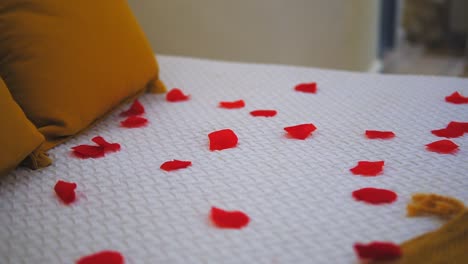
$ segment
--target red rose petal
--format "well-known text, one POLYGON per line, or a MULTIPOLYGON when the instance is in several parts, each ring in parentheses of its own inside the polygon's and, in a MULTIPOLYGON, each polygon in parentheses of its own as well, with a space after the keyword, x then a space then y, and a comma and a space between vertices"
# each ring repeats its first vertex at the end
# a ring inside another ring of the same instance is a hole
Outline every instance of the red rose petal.
POLYGON ((374 188, 370 187, 366 187, 368 188, 363 188, 352 192, 352 195, 356 200, 361 201, 372 204, 378 204, 391 203, 397 200, 397 194, 391 190, 374 188))
POLYGON ((275 110, 255 110, 250 112, 251 115, 257 117, 272 117, 276 115, 277 113, 277 111, 275 110))
POLYGON ((437 130, 432 130, 431 133, 439 137, 453 138, 457 138, 458 137, 463 136, 464 133, 463 130, 457 128, 453 128, 445 128, 437 130))
POLYGON ((145 113, 145 110, 142 104, 137 100, 135 100, 128 110, 124 111, 125 112, 120 113, 120 116, 126 117, 129 116, 141 115, 141 114, 145 113))
POLYGON ((130 128, 136 128, 145 126, 148 122, 149 121, 145 118, 138 116, 131 116, 121 122, 121 126, 123 127, 130 128))
POLYGON ((314 131, 316 130, 316 127, 312 124, 303 124, 294 126, 286 127, 283 129, 293 138, 304 140, 305 139, 314 131))
POLYGON ((468 102, 468 97, 466 97, 462 96, 458 91, 453 93, 449 96, 445 97, 445 100, 448 102, 456 104, 467 104, 468 102))
POLYGON ((374 161, 376 162, 370 161, 359 161, 358 164, 354 168, 350 169, 351 172, 356 175, 369 176, 375 176, 382 172, 384 164, 384 161, 374 161))
POLYGON ((76 156, 80 158, 86 159, 87 158, 97 158, 104 157, 105 153, 108 152, 115 152, 120 150, 120 145, 117 143, 111 143, 107 142, 103 137, 97 136, 92 139, 92 141, 99 145, 98 146, 88 145, 80 145, 73 147, 72 146, 73 154, 76 156))
POLYGON ((105 154, 104 147, 99 146, 85 145, 77 145, 79 146, 72 147, 73 153, 75 156, 83 159, 92 158, 97 158, 104 157, 105 154))
POLYGON ((80 258, 76 263, 77 264, 124 264, 124 258, 122 254, 118 252, 114 251, 102 251, 97 253, 80 258))
POLYGON ((313 83, 302 83, 295 86, 295 90, 300 92, 309 93, 316 93, 317 89, 317 83, 315 82, 311 82, 313 83))
POLYGON ((77 184, 75 183, 67 182, 60 180, 58 180, 54 188, 55 192, 62 202, 68 205, 69 204, 75 201, 76 196, 75 194, 75 190, 77 186, 77 184))
POLYGON ((395 137, 395 134, 391 131, 382 131, 370 130, 366 130, 365 133, 366 137, 370 139, 389 139, 395 137))
POLYGON ((468 122, 461 122, 453 121, 448 124, 447 128, 452 129, 459 129, 463 131, 464 133, 468 133, 468 122))
POLYGON ((443 154, 448 154, 453 153, 457 151, 459 146, 449 140, 439 140, 441 141, 436 141, 426 145, 427 150, 443 154))
POLYGON ((400 246, 390 242, 384 242, 377 241, 367 244, 362 244, 358 243, 354 244, 354 248, 357 254, 360 259, 375 260, 393 260, 401 257, 402 253, 400 246))
POLYGON ((163 163, 160 167, 162 170, 169 171, 177 170, 179 169, 186 168, 189 166, 191 166, 192 162, 190 161, 172 160, 174 161, 168 161, 163 163))
POLYGON ((236 100, 238 101, 229 102, 223 101, 219 103, 219 107, 229 109, 236 109, 245 107, 245 102, 242 100, 236 100))
POLYGON ((210 213, 210 218, 215 225, 220 228, 229 228, 240 229, 248 225, 249 221, 250 221, 249 216, 244 213, 240 211, 226 211, 222 209, 214 207, 212 207, 210 213))
POLYGON ((172 88, 166 95, 166 100, 170 102, 174 102, 185 101, 189 99, 189 95, 185 95, 181 90, 177 88, 172 88))
POLYGON ((446 128, 441 129, 437 130, 432 130, 431 133, 439 137, 454 138, 462 136, 466 133, 468 132, 468 123, 466 123, 453 121, 448 124, 446 128))
POLYGON ((209 147, 211 151, 217 150, 221 150, 230 148, 234 148, 237 144, 238 142, 238 138, 236 134, 230 129, 225 129, 221 130, 212 132, 208 135, 209 139, 209 147))
POLYGON ((106 141, 103 137, 99 136, 92 138, 92 141, 99 145, 101 147, 103 147, 105 152, 116 152, 120 150, 120 144, 116 143, 110 143, 106 141))

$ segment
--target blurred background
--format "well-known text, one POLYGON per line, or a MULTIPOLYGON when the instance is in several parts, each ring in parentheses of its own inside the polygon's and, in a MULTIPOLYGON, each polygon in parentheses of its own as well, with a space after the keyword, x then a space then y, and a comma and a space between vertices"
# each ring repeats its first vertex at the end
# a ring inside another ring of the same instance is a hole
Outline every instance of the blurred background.
POLYGON ((468 0, 238 0, 234 1, 212 0, 127 0, 148 37, 155 52, 162 54, 245 62, 286 64, 356 71, 405 74, 442 75, 449 76, 468 76, 468 47, 467 43, 468 21, 468 0))

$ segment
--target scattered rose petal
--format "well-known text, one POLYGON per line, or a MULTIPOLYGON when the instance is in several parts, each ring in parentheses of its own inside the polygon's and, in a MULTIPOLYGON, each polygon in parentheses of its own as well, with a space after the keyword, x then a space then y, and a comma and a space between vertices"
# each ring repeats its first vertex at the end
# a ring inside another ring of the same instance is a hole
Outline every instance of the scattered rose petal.
POLYGON ((384 164, 384 161, 359 161, 357 165, 353 168, 349 170, 355 175, 370 176, 375 176, 382 172, 384 164))
POLYGON ((431 133, 439 137, 454 138, 456 138, 461 136, 465 133, 460 129, 454 128, 442 128, 444 129, 432 130, 431 133))
POLYGON ((427 150, 443 154, 449 154, 453 153, 457 151, 459 146, 457 145, 453 142, 449 140, 439 140, 441 141, 436 141, 426 145, 427 150))
POLYGON ((99 146, 85 145, 77 145, 79 146, 72 147, 73 153, 75 156, 83 159, 92 158, 97 158, 104 157, 105 154, 104 147, 99 146))
POLYGON ((462 96, 458 91, 453 93, 449 96, 445 97, 445 100, 448 102, 456 104, 467 104, 468 102, 468 97, 466 97, 462 96))
POLYGON ((67 182, 60 180, 58 180, 54 188, 56 194, 60 199, 63 203, 67 204, 67 205, 75 201, 76 196, 75 194, 75 190, 77 186, 77 184, 75 183, 67 182))
POLYGON ((312 124, 302 124, 294 126, 286 127, 283 129, 293 138, 304 140, 305 139, 314 131, 316 130, 316 127, 312 124))
POLYGON ((100 251, 102 252, 95 253, 91 255, 85 256, 79 259, 76 263, 77 264, 124 264, 124 258, 122 254, 118 252, 114 251, 100 251))
POLYGON ((120 150, 120 144, 116 143, 110 143, 106 141, 103 137, 99 136, 92 138, 92 141, 99 145, 98 146, 90 145, 80 145, 73 147, 72 146, 73 153, 75 156, 83 159, 90 158, 97 158, 104 157, 105 153, 108 152, 115 152, 120 150))
POLYGON ((441 129, 437 130, 432 130, 431 133, 439 137, 454 138, 456 138, 462 136, 466 133, 468 132, 468 123, 466 123, 453 121, 448 124, 446 128, 441 129))
POLYGON ((311 82, 313 83, 302 83, 295 86, 295 90, 300 92, 309 93, 316 93, 317 89, 317 83, 315 82, 311 82))
POLYGON ((255 110, 250 112, 251 115, 257 117, 272 117, 276 115, 277 113, 277 111, 275 110, 255 110))
POLYGON ((161 169, 167 171, 171 171, 186 168, 189 166, 191 166, 192 162, 190 161, 172 160, 174 161, 167 161, 163 163, 160 167, 161 169))
POLYGON ((148 122, 148 121, 146 118, 138 116, 131 116, 129 117, 123 121, 121 121, 121 125, 122 127, 131 128, 136 128, 145 126, 148 122))
POLYGON ((240 229, 248 225, 249 221, 250 221, 249 216, 244 213, 240 211, 226 211, 222 209, 214 207, 212 207, 210 213, 210 217, 212 221, 217 227, 222 228, 227 228, 240 229))
POLYGON ((352 192, 352 195, 356 200, 361 201, 372 204, 378 204, 391 203, 397 200, 397 194, 391 190, 374 188, 370 187, 366 187, 368 188, 363 188, 352 192))
POLYGON ((390 242, 384 242, 377 241, 367 244, 362 244, 358 243, 354 244, 354 248, 357 254, 360 259, 373 260, 379 261, 380 260, 393 260, 401 257, 402 253, 400 246, 390 242))
POLYGON ((166 95, 166 100, 170 102, 176 102, 185 101, 189 99, 189 95, 185 95, 181 90, 177 88, 172 88, 166 95))
POLYGON ((229 109, 236 109, 245 107, 245 102, 242 100, 239 100, 230 102, 223 101, 219 103, 219 107, 229 109))
POLYGON ((366 130, 365 133, 366 137, 370 139, 387 139, 394 138, 395 136, 395 134, 391 131, 382 131, 370 130, 366 130))
POLYGON ((462 130, 464 133, 468 133, 468 122, 461 122, 453 121, 448 124, 447 128, 451 128, 458 129, 462 130))
POLYGON ((116 143, 110 143, 106 141, 103 137, 99 136, 92 138, 92 141, 99 145, 99 146, 104 148, 104 152, 116 152, 120 150, 120 144, 116 143))
POLYGON ((238 142, 238 138, 234 132, 230 129, 225 129, 221 130, 212 132, 208 135, 209 139, 209 147, 211 151, 217 150, 221 150, 230 148, 234 148, 237 144, 238 142))
POLYGON ((142 104, 137 100, 135 100, 128 110, 122 112, 121 114, 119 115, 124 117, 131 116, 140 115, 145 113, 145 110, 142 104))

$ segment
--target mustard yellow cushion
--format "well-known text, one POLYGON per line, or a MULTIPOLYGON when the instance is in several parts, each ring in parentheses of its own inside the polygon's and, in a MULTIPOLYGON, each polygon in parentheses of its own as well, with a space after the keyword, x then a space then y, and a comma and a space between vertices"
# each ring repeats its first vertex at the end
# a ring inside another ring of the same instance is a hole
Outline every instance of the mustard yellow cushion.
MULTIPOLYGON (((0 77, 0 123, 2 127, 0 131, 0 175, 6 174, 10 170, 14 168, 36 149, 37 149, 44 140, 43 136, 27 118, 21 109, 12 98, 10 93, 2 79, 0 77)), ((36 160, 33 156, 32 159, 36 160)))
POLYGON ((157 92, 164 92, 164 86, 159 80, 157 63, 153 52, 125 0, 83 0, 75 1, 53 0, 0 0, 0 74, 8 86, 13 97, 29 119, 46 138, 43 150, 49 149, 65 139, 83 130, 123 101, 140 93, 147 87, 157 92))

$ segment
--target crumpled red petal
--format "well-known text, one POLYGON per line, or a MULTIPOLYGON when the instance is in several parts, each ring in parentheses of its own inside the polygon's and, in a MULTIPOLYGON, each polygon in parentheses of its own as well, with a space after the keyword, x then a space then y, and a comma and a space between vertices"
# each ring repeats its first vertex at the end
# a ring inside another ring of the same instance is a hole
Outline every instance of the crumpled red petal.
POLYGON ((238 138, 236 134, 230 129, 224 129, 222 130, 216 131, 209 133, 208 138, 209 136, 209 147, 211 151, 218 150, 222 150, 230 148, 234 148, 237 144, 238 142, 238 138))
POLYGON ((354 244, 355 251, 360 259, 373 260, 380 261, 397 259, 402 256, 402 251, 399 245, 389 242, 384 242, 376 241, 368 244, 364 244, 358 243, 354 244))
POLYGON ((349 170, 355 175, 368 176, 376 176, 383 171, 384 161, 359 161, 357 165, 353 168, 349 170))
POLYGON ((454 138, 456 138, 464 135, 464 133, 468 133, 468 123, 466 123, 453 121, 448 124, 446 128, 441 129, 437 130, 432 130, 431 133, 439 137, 454 138))
POLYGON ((446 101, 451 103, 458 104, 467 104, 468 102, 468 97, 465 97, 461 95, 458 91, 457 91, 446 97, 445 98, 446 101))
POLYGON ((122 254, 116 251, 100 251, 102 252, 98 252, 91 255, 85 256, 76 261, 76 264, 124 264, 124 258, 122 254))
POLYGON ((226 102, 228 101, 223 101, 219 103, 219 107, 229 109, 236 109, 245 107, 245 102, 242 100, 236 100, 238 101, 226 102))
POLYGON ((439 140, 441 141, 436 141, 426 145, 427 150, 443 154, 450 154, 455 153, 458 149, 459 146, 453 142, 449 140, 439 140))
POLYGON ((468 133, 468 122, 461 122, 453 121, 448 124, 447 128, 452 128, 461 130, 465 133, 468 133))
POLYGON ((192 162, 190 161, 172 160, 174 161, 167 161, 163 163, 160 167, 161 169, 167 171, 171 171, 186 168, 192 165, 192 162))
POLYGON ((55 185, 54 189, 56 194, 60 199, 63 203, 67 204, 67 205, 75 201, 76 197, 75 192, 77 185, 76 183, 61 181, 63 180, 59 180, 55 185))
POLYGON ((104 147, 99 146, 87 145, 77 145, 79 146, 72 147, 73 153, 76 157, 84 159, 91 158, 97 158, 104 157, 105 153, 104 147))
POLYGON ((129 117, 123 121, 121 121, 121 126, 127 128, 135 128, 142 127, 147 125, 148 121, 146 118, 138 116, 131 116, 129 117))
POLYGON ((302 124, 294 126, 286 127, 283 129, 293 138, 294 138, 302 140, 306 139, 312 132, 316 130, 316 128, 313 124, 309 123, 311 124, 302 124))
POLYGON ((240 211, 226 211, 220 208, 212 207, 210 213, 210 218, 214 225, 220 228, 225 228, 240 229, 248 225, 250 219, 248 215, 240 211))
POLYGON ((104 157, 106 152, 115 152, 120 150, 120 144, 116 143, 110 143, 106 141, 103 137, 99 136, 92 138, 92 141, 99 145, 98 146, 90 145, 80 145, 73 147, 72 146, 73 153, 75 156, 83 159, 90 158, 97 158, 104 157))
POLYGON ((317 83, 315 82, 311 82, 313 83, 302 83, 295 86, 295 90, 300 92, 309 93, 316 93, 317 91, 317 83))
POLYGON ((463 136, 464 132, 462 130, 455 128, 445 128, 437 130, 432 130, 431 133, 439 137, 453 138, 457 138, 458 137, 463 136))
POLYGON ((92 141, 99 145, 99 146, 104 148, 104 152, 115 152, 119 151, 121 147, 120 144, 116 143, 111 143, 107 142, 104 138, 100 136, 97 136, 93 138, 92 141))
POLYGON ((128 110, 124 111, 121 114, 120 112, 120 116, 124 117, 131 116, 140 115, 145 113, 145 110, 142 104, 137 100, 135 100, 128 110))
POLYGON ((395 137, 395 134, 391 131, 384 131, 370 130, 366 130, 365 133, 366 137, 370 139, 390 139, 395 137))
POLYGON ((277 113, 277 111, 275 110, 255 110, 250 112, 251 115, 257 117, 272 117, 276 115, 277 113))
POLYGON ((190 96, 189 95, 185 95, 179 88, 172 88, 166 95, 166 100, 170 102, 177 102, 184 101, 188 100, 190 96))
POLYGON ((372 204, 380 204, 391 203, 397 200, 397 194, 391 190, 368 187, 367 188, 363 188, 352 192, 352 195, 356 200, 361 201, 372 204))

